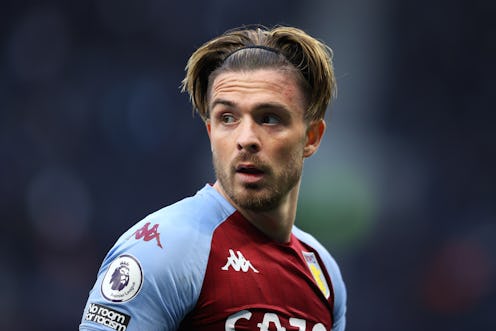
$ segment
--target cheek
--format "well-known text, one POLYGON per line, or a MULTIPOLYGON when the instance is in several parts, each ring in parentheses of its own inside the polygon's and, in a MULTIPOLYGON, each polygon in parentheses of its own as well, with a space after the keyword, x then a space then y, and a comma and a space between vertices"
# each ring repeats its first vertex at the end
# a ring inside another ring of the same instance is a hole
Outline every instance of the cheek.
POLYGON ((229 147, 225 140, 226 139, 219 139, 219 137, 211 136, 210 142, 211 146, 211 150, 213 154, 214 153, 217 158, 221 158, 225 156, 228 153, 229 147))
POLYGON ((296 142, 291 144, 289 143, 281 145, 279 148, 272 153, 273 159, 274 161, 278 161, 284 168, 285 166, 290 167, 296 162, 300 159, 303 159, 303 146, 300 142, 296 142))
POLYGON ((304 148, 306 140, 304 135, 299 135, 296 137, 292 137, 292 139, 280 139, 277 141, 278 145, 277 154, 286 159, 292 159, 299 156, 303 157, 304 148))

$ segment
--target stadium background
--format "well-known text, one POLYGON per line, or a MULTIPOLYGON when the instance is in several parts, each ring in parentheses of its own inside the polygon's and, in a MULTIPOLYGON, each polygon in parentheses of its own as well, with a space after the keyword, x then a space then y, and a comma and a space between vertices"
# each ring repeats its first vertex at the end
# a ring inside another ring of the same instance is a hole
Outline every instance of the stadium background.
POLYGON ((315 234, 332 252, 341 266, 349 291, 348 331, 495 330, 496 199, 494 105, 495 47, 494 1, 419 1, 370 0, 330 1, 320 0, 228 1, 97 0, 91 1, 3 1, 0 16, 0 329, 13 331, 76 330, 88 292, 94 281, 99 264, 119 234, 147 214, 196 191, 212 178, 208 141, 199 117, 193 117, 187 97, 178 90, 187 58, 198 45, 229 28, 248 23, 296 25, 326 42, 334 49, 339 94, 327 118, 329 130, 318 154, 306 162, 297 225, 315 234))

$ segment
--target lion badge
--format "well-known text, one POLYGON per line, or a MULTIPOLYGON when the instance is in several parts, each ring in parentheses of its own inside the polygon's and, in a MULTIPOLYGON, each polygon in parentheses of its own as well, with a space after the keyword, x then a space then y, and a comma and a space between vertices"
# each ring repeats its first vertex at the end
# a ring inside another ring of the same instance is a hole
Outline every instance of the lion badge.
POLYGON ((112 261, 107 270, 101 285, 101 292, 105 299, 112 302, 124 302, 133 299, 140 291, 143 281, 143 275, 141 266, 138 260, 134 257, 130 255, 121 255, 112 261))

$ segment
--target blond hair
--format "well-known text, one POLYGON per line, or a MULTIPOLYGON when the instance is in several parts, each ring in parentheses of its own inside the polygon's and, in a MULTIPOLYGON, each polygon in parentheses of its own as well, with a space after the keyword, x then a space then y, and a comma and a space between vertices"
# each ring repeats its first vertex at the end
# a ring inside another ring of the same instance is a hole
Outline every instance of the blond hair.
POLYGON ((271 29, 260 26, 255 27, 243 27, 231 30, 207 42, 195 51, 189 59, 186 68, 186 75, 182 82, 182 91, 188 91, 194 109, 195 109, 205 121, 209 116, 208 101, 211 84, 220 73, 229 71, 252 70, 266 68, 289 70, 295 72, 296 76, 307 102, 307 108, 305 112, 305 119, 310 121, 324 118, 327 107, 336 92, 336 84, 332 62, 333 52, 328 46, 299 29, 293 27, 277 26, 271 29))

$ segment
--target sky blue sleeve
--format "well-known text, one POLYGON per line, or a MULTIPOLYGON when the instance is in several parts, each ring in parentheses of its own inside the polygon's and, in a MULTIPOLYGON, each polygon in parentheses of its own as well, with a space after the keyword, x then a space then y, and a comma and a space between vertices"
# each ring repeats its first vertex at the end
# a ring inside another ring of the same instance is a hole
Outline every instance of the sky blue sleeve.
POLYGON ((177 330, 182 320, 194 308, 200 293, 207 264, 213 230, 224 216, 213 210, 211 201, 196 197, 165 208, 149 216, 135 225, 120 238, 104 259, 99 271, 96 282, 89 295, 79 330, 121 330, 134 331, 143 330, 152 331, 177 330))
POLYGON ((333 317, 334 321, 332 331, 344 331, 346 324, 346 305, 347 297, 346 288, 339 268, 335 260, 329 255, 328 259, 324 259, 324 263, 326 264, 326 267, 329 271, 333 285, 335 298, 334 299, 334 306, 333 317))

